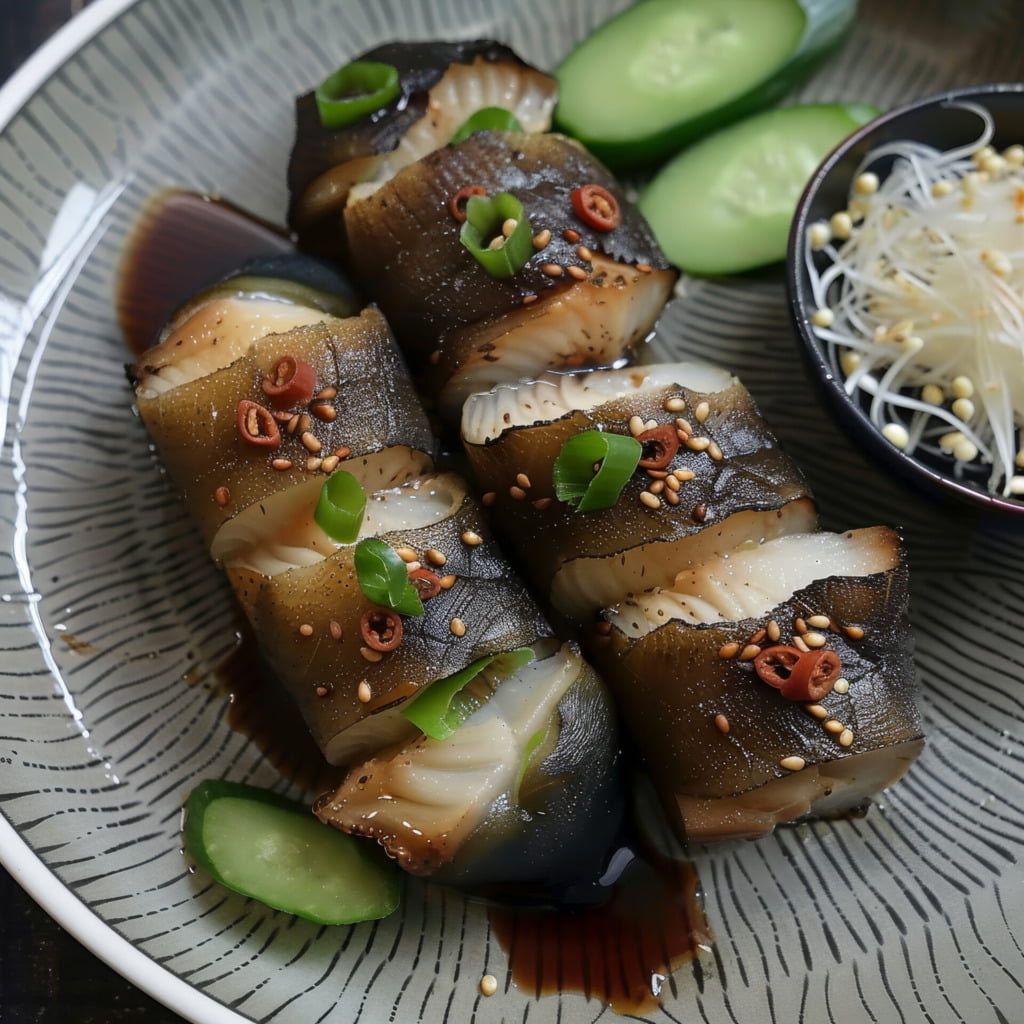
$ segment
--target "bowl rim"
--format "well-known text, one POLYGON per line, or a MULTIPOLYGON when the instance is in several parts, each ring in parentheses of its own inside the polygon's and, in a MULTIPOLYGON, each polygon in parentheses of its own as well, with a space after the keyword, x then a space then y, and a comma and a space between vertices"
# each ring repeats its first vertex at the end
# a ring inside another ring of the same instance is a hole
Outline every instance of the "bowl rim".
POLYGON ((834 373, 826 360, 810 321, 811 307, 803 250, 810 210, 824 183, 841 161, 880 130, 931 107, 952 106, 969 101, 983 104, 984 99, 996 96, 1018 95, 1024 110, 1024 82, 1000 82, 948 88, 908 102, 884 112, 854 131, 829 152, 811 176, 801 193, 790 228, 785 269, 788 306, 805 363, 832 413, 851 438, 902 482, 924 488, 933 494, 956 499, 980 510, 995 512, 1012 519, 1024 516, 1024 500, 987 491, 932 468, 888 442, 859 405, 845 391, 842 378, 834 373))

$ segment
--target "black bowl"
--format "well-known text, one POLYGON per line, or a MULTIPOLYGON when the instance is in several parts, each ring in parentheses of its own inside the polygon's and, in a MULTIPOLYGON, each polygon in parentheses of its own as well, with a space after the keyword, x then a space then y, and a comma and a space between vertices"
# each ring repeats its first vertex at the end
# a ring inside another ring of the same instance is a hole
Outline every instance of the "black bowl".
MULTIPOLYGON (((953 457, 923 452, 909 455, 889 442, 871 421, 862 395, 848 396, 827 355, 825 344, 817 337, 810 322, 815 306, 805 263, 805 238, 809 226, 846 207, 850 186, 867 153, 888 142, 911 140, 943 150, 969 145, 980 136, 981 126, 978 115, 958 105, 967 102, 984 107, 994 119, 995 135, 991 144, 998 149, 1024 142, 1024 83, 982 85, 950 90, 921 99, 879 116, 851 135, 824 160, 810 180, 801 197, 791 229, 786 272, 790 309, 803 353, 828 407, 849 435, 893 474, 931 495, 956 499, 983 510, 1024 516, 1024 500, 993 493, 985 485, 986 474, 953 476, 953 457)), ((870 168, 884 179, 893 161, 883 159, 870 168)))

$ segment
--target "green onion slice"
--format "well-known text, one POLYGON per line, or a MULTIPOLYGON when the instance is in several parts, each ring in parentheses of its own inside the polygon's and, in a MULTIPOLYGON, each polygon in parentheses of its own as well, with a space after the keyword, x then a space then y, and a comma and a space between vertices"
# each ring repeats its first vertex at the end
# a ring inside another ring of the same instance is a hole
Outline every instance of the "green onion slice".
POLYGON ((322 125, 327 128, 344 127, 380 110, 392 102, 400 93, 399 74, 397 68, 390 64, 365 61, 357 61, 345 65, 325 79, 315 91, 315 100, 322 125))
POLYGON ((358 582, 365 596, 375 604, 392 609, 400 614, 413 615, 423 615, 423 606, 415 585, 409 580, 406 564, 388 544, 378 538, 371 537, 362 539, 355 547, 354 560, 358 582))
POLYGON ((491 692, 495 689, 500 678, 507 678, 534 659, 536 653, 530 648, 519 648, 508 652, 481 658, 452 675, 434 682, 401 709, 403 716, 429 737, 438 740, 447 739, 487 700, 486 696, 463 692, 466 686, 484 671, 488 673, 491 692))
POLYGON ((561 501, 576 505, 577 510, 582 512, 610 508, 615 504, 623 488, 635 470, 642 455, 642 444, 630 436, 596 430, 591 430, 573 436, 565 442, 553 466, 553 482, 556 495, 561 501))
POLYGON ((477 131, 484 130, 503 130, 519 132, 523 130, 521 124, 512 112, 504 107, 492 106, 479 109, 466 120, 456 131, 450 139, 450 144, 456 144, 461 142, 477 131))
POLYGON ((333 541, 344 544, 351 544, 357 539, 366 508, 366 495, 359 481, 349 472, 340 470, 331 474, 323 484, 314 514, 315 521, 333 541))
POLYGON ((490 197, 474 195, 469 197, 466 207, 466 219, 461 228, 460 239, 462 244, 476 259, 488 274, 495 277, 509 277, 524 267, 534 251, 532 243, 532 231, 521 202, 510 193, 502 192, 490 197), (503 234, 509 221, 515 223, 509 234, 503 234))

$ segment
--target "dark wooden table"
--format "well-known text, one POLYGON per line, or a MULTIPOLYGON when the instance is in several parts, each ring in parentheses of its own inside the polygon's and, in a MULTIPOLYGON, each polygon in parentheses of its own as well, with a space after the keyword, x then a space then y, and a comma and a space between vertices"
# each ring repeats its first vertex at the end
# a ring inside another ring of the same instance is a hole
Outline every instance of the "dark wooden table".
MULTIPOLYGON (((152 1000, 87 951, 33 902, 7 872, 0 869, 0 1024, 184 1024, 183 1019, 152 1000)), ((42 43, 90 0, 0 0, 0 82, 4 81, 42 43)))

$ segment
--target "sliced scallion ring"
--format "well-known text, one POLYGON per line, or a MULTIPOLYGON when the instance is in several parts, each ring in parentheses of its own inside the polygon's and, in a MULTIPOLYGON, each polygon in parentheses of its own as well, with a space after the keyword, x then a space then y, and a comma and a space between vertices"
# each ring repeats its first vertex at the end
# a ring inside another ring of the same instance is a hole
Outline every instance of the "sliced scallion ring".
POLYGON ((315 100, 322 125, 327 128, 339 128, 353 123, 384 108, 398 96, 400 91, 399 72, 392 64, 365 61, 356 61, 343 66, 325 79, 315 91, 315 100))
POLYGON ((466 686, 485 670, 493 673, 500 672, 500 677, 508 677, 536 658, 532 648, 519 648, 508 652, 479 659, 458 672, 436 681, 402 708, 402 715, 430 738, 442 740, 453 734, 485 700, 463 692, 466 686))
POLYGON ((452 145, 460 143, 476 131, 485 130, 503 130, 521 132, 523 127, 513 113, 508 109, 497 106, 493 106, 479 109, 466 120, 456 131, 450 139, 452 145))
POLYGON ((359 481, 347 471, 339 470, 331 474, 323 484, 314 514, 315 521, 333 541, 344 544, 351 544, 357 539, 366 508, 366 495, 359 481))
POLYGON ((509 277, 523 268, 533 253, 532 231, 521 202, 511 193, 504 192, 491 196, 470 195, 465 207, 466 219, 460 231, 460 241, 481 265, 487 273, 494 277, 509 277))
POLYGON ((642 445, 631 436, 595 430, 591 430, 573 436, 566 441, 553 465, 553 484, 558 500, 574 505, 581 512, 610 508, 615 504, 623 488, 635 470, 642 455, 642 445))
POLYGON ((407 615, 423 615, 423 606, 418 591, 409 579, 406 564, 391 546, 378 538, 368 537, 360 541, 355 547, 354 560, 358 583, 365 596, 373 603, 407 615))

